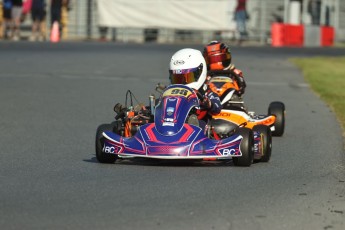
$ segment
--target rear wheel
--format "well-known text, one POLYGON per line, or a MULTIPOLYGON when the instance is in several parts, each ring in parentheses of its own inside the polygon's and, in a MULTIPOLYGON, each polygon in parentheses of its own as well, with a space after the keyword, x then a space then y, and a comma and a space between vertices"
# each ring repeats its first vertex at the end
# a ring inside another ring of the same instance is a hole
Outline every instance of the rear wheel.
POLYGON ((98 127, 96 133, 95 147, 96 149, 96 156, 97 160, 101 163, 113 163, 117 160, 118 156, 115 154, 104 153, 102 150, 103 148, 104 138, 102 134, 102 133, 106 131, 110 131, 115 132, 113 131, 117 129, 117 126, 119 123, 114 122, 110 124, 103 124, 98 127))
POLYGON ((267 162, 269 161, 271 157, 272 145, 272 136, 271 131, 269 127, 265 125, 257 125, 253 127, 253 131, 258 132, 260 133, 261 141, 261 148, 262 156, 260 160, 262 162, 267 162))
POLYGON ((243 138, 240 145, 240 150, 242 154, 242 156, 240 157, 232 157, 234 165, 239 166, 243 166, 248 167, 253 163, 254 153, 253 144, 254 146, 254 137, 253 132, 251 129, 245 128, 239 128, 236 132, 236 134, 238 134, 242 136, 243 138))
POLYGON ((282 102, 278 102, 271 102, 268 109, 268 114, 271 115, 275 115, 276 119, 275 124, 274 122, 275 129, 272 133, 273 136, 281 136, 284 134, 285 124, 285 106, 282 102))

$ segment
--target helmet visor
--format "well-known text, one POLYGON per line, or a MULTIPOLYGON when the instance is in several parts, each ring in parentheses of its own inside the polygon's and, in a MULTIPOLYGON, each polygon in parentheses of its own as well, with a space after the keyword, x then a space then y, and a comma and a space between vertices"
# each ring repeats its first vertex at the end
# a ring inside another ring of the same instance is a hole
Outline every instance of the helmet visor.
POLYGON ((195 68, 178 70, 171 70, 169 71, 170 75, 170 80, 171 84, 187 84, 198 81, 199 78, 202 70, 202 68, 198 67, 195 68))
POLYGON ((221 54, 211 55, 207 57, 207 63, 211 64, 214 63, 222 62, 226 61, 230 59, 230 55, 225 53, 223 53, 221 54))

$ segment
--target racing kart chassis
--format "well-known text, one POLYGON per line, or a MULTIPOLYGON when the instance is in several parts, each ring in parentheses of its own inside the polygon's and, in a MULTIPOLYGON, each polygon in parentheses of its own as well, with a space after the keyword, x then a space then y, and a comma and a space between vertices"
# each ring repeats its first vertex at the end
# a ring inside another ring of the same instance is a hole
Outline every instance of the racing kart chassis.
MULTIPOLYGON (((124 123, 118 120, 110 124, 105 124, 98 127, 96 134, 96 156, 99 162, 106 163, 113 163, 119 158, 143 158, 193 160, 218 159, 233 159, 234 164, 240 166, 250 166, 254 159, 254 134, 251 129, 243 127, 237 127, 228 137, 220 139, 212 139, 207 136, 201 128, 192 124, 188 124, 188 118, 193 111, 199 107, 199 99, 196 93, 191 89, 184 85, 171 85, 164 90, 160 101, 154 109, 153 123, 149 121, 144 124, 138 125, 134 134, 130 136, 125 136, 122 129, 124 123)), ((150 105, 147 110, 153 110, 150 105)))

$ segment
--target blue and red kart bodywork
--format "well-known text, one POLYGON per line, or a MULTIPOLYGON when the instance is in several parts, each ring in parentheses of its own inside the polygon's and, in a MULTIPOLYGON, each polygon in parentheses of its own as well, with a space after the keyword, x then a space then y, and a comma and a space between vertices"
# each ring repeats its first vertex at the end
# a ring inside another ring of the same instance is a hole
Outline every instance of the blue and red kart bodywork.
POLYGON ((97 159, 102 158, 103 155, 108 156, 112 155, 118 157, 137 157, 167 159, 229 159, 234 157, 239 158, 245 156, 250 158, 246 164, 251 164, 253 152, 253 141, 249 142, 254 133, 236 132, 231 136, 227 138, 219 140, 215 140, 208 138, 200 127, 186 123, 187 118, 192 110, 199 107, 199 100, 196 93, 191 89, 184 85, 171 85, 164 90, 160 103, 156 106, 154 116, 154 123, 150 123, 140 126, 134 136, 127 138, 115 133, 111 131, 101 131, 101 137, 99 137, 100 145, 98 151, 96 146, 97 159), (243 140, 251 143, 242 144, 243 140))
POLYGON ((231 156, 241 156, 240 145, 242 138, 241 136, 237 135, 219 141, 210 139, 205 136, 200 128, 189 124, 184 124, 180 132, 175 135, 169 136, 165 136, 158 132, 154 123, 141 126, 138 131, 133 137, 125 138, 111 132, 104 132, 103 135, 105 137, 103 150, 105 153, 116 154, 119 156, 127 156, 153 158, 168 159, 201 159, 213 157, 220 158, 231 158, 231 156))

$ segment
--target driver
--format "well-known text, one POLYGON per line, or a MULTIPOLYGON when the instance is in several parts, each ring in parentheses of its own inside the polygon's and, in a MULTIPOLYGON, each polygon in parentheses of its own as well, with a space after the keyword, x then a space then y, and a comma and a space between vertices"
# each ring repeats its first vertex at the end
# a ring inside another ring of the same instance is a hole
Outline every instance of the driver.
POLYGON ((207 64, 208 74, 211 77, 215 75, 223 74, 227 74, 234 80, 235 80, 239 88, 239 90, 235 93, 240 97, 244 94, 246 86, 242 71, 236 68, 235 69, 235 65, 231 63, 232 56, 230 51, 227 45, 218 41, 212 41, 204 47, 203 55, 207 64))
POLYGON ((170 84, 185 84, 196 91, 201 95, 202 99, 200 102, 200 110, 197 111, 199 123, 199 126, 203 129, 205 128, 206 124, 213 114, 214 115, 219 114, 222 108, 219 96, 215 93, 210 90, 207 84, 205 84, 207 72, 206 62, 202 54, 199 50, 189 48, 185 48, 178 51, 173 55, 170 62, 169 74, 170 84))

